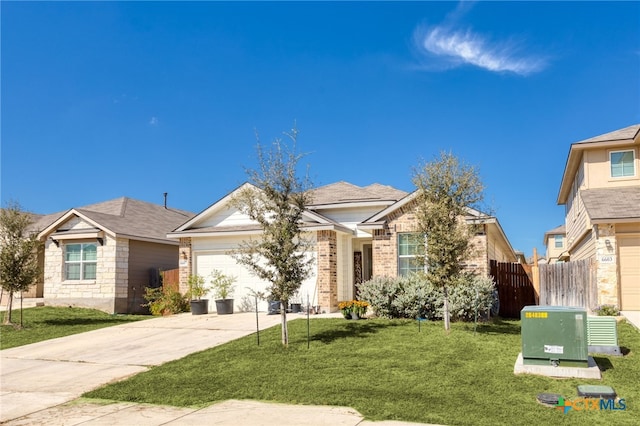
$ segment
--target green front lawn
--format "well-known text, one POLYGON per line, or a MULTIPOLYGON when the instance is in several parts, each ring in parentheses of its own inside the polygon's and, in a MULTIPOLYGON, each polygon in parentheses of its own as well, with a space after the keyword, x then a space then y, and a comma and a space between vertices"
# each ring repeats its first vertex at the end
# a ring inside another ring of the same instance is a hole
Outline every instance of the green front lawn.
MULTIPOLYGON (((102 328, 150 318, 150 316, 136 315, 112 315, 98 310, 68 307, 37 307, 23 309, 23 329, 18 329, 11 325, 1 325, 0 349, 6 349, 14 347, 102 328)), ((12 322, 20 324, 20 310, 12 310, 12 322)), ((0 312, 0 317, 3 321, 7 312, 0 312)))
POLYGON ((619 324, 619 344, 631 350, 625 357, 600 356, 595 359, 604 370, 602 380, 557 379, 513 374, 513 367, 521 346, 519 321, 498 321, 493 324, 479 325, 476 333, 473 324, 454 323, 450 335, 445 333, 441 322, 423 324, 420 331, 414 321, 315 319, 311 322, 311 346, 307 349, 305 320, 290 321, 290 346, 286 349, 279 344, 280 331, 278 326, 261 333, 261 345, 257 347, 255 334, 163 365, 124 381, 87 393, 85 397, 181 406, 202 406, 228 399, 248 399, 300 404, 351 406, 371 420, 395 420, 452 425, 544 425, 551 424, 584 425, 638 425, 640 418, 640 360, 636 354, 640 347, 640 333, 628 324, 619 324), (570 399, 577 398, 576 386, 582 384, 611 385, 626 402, 626 411, 571 411, 567 414, 538 404, 535 397, 540 393, 556 393, 570 399))

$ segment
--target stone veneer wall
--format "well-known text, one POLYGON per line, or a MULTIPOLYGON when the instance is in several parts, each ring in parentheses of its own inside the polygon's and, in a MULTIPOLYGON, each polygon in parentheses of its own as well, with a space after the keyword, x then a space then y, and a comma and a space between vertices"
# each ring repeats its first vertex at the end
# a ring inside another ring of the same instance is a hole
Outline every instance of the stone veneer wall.
POLYGON ((317 264, 318 274, 317 278, 318 282, 318 298, 321 309, 331 313, 338 310, 337 268, 337 236, 335 231, 317 231, 317 264))
POLYGON ((600 224, 595 226, 596 242, 595 240, 596 256, 596 277, 598 292, 598 305, 608 304, 619 306, 618 291, 618 280, 617 271, 618 267, 617 244, 615 232, 615 225, 611 224, 600 224), (614 258, 608 262, 603 262, 605 256, 614 258))
POLYGON ((182 294, 186 294, 189 289, 188 282, 188 278, 192 271, 192 242, 190 236, 185 238, 180 238, 179 243, 179 290, 182 294))
MULTIPOLYGON (((127 304, 129 241, 121 238, 115 239, 109 236, 105 236, 103 246, 97 245, 97 265, 96 280, 70 281, 64 281, 64 241, 57 247, 50 239, 45 242, 44 291, 45 304, 63 306, 79 306, 99 309, 110 313, 125 312, 127 304)), ((77 242, 69 240, 69 244, 77 242)), ((78 242, 86 242, 86 239, 78 242)))

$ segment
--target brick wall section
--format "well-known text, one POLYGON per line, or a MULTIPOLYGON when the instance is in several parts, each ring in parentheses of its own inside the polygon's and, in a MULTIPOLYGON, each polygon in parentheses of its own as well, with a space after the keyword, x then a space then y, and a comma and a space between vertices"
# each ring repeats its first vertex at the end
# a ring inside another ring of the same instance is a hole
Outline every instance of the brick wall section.
POLYGON ((392 277, 397 276, 398 270, 397 245, 398 239, 398 233, 411 232, 416 232, 417 228, 416 218, 414 210, 415 203, 410 203, 395 211, 389 215, 384 229, 378 230, 374 230, 372 245, 372 256, 373 276, 388 276, 392 277))
POLYGON ((470 248, 467 261, 462 262, 465 271, 474 272, 482 276, 488 276, 490 272, 489 267, 489 260, 487 255, 488 249, 488 240, 487 235, 475 235, 470 242, 470 248))
MULTIPOLYGON (((415 213, 415 203, 410 203, 392 213, 388 218, 387 224, 383 230, 374 230, 373 237, 373 276, 386 276, 395 277, 398 273, 398 255, 397 251, 398 237, 398 233, 417 232, 417 219, 415 213)), ((475 235, 470 244, 472 248, 469 258, 463 265, 466 270, 476 272, 485 276, 489 274, 489 266, 487 256, 487 235, 475 235)))
POLYGON ((617 264, 618 260, 617 251, 617 243, 615 233, 615 225, 611 224, 600 224, 596 226, 596 239, 595 243, 596 253, 596 263, 597 273, 596 271, 598 294, 598 305, 606 304, 619 306, 618 299, 618 291, 617 264), (602 256, 613 256, 613 262, 606 263, 601 261, 602 256))
POLYGON ((317 240, 318 294, 319 302, 321 309, 330 312, 338 311, 337 267, 337 237, 335 231, 318 231, 317 236, 317 240))
POLYGON ((192 269, 192 242, 190 236, 185 238, 180 238, 179 253, 179 291, 184 294, 188 292, 189 288, 188 283, 188 278, 191 273, 192 269))

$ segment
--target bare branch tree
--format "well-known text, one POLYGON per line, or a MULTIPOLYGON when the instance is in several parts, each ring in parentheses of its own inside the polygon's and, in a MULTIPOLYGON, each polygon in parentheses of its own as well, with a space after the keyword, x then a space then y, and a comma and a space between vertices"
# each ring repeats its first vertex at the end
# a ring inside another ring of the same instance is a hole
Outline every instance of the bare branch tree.
POLYGON ((286 310, 289 300, 299 289, 303 281, 310 276, 314 259, 307 254, 311 244, 302 231, 302 223, 305 206, 311 202, 310 195, 311 184, 307 174, 303 179, 298 176, 298 163, 305 156, 296 152, 298 132, 295 128, 289 133, 285 133, 291 146, 276 138, 269 150, 265 150, 258 139, 257 149, 258 169, 248 169, 247 173, 252 186, 245 186, 234 198, 232 202, 237 208, 259 224, 262 230, 260 238, 243 241, 232 253, 237 262, 246 266, 258 277, 270 283, 269 291, 271 300, 276 300, 280 302, 282 326, 282 345, 288 345, 288 331, 286 319, 286 310))

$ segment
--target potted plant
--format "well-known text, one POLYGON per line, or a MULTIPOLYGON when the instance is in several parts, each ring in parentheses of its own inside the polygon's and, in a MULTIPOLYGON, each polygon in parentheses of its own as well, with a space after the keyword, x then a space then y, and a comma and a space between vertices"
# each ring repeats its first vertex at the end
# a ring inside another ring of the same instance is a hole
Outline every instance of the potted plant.
POLYGON ((199 275, 190 275, 188 280, 190 304, 192 315, 200 315, 208 313, 208 299, 202 299, 208 290, 203 277, 199 275))
POLYGON ((302 303, 301 298, 298 291, 291 297, 290 308, 292 313, 300 313, 302 309, 302 303))
POLYGON ((343 315, 346 319, 358 319, 363 318, 366 314, 369 304, 365 301, 352 300, 340 302, 338 306, 341 311, 343 315))
POLYGON ((211 283, 216 299, 215 301, 217 314, 221 315, 226 314, 233 314, 234 300, 232 297, 235 286, 236 277, 224 274, 222 271, 214 270, 211 275, 212 275, 211 283))

